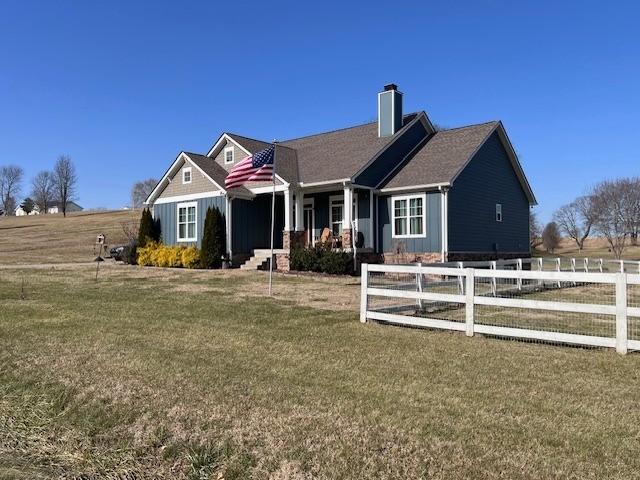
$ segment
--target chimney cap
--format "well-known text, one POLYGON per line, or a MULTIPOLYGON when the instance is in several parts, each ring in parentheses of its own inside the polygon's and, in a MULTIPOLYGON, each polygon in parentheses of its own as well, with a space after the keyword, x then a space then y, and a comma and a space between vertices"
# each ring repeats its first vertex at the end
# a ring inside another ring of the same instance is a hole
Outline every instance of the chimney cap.
POLYGON ((389 84, 384 85, 384 91, 394 91, 398 90, 398 86, 397 85, 393 83, 389 83, 389 84))

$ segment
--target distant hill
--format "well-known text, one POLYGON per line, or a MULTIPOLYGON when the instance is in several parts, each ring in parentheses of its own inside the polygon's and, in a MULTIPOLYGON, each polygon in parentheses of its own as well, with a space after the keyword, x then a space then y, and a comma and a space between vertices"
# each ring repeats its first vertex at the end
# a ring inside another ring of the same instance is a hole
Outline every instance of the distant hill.
POLYGON ((141 210, 126 210, 124 211, 88 211, 71 213, 65 218, 60 214, 56 214, 14 217, 0 217, 0 264, 69 263, 92 261, 94 257, 94 244, 97 235, 103 233, 106 237, 106 243, 110 245, 127 243, 122 224, 138 224, 141 210))
MULTIPOLYGON (((581 251, 578 250, 574 241, 570 239, 564 238, 561 243, 560 247, 552 254, 547 253, 543 246, 537 248, 534 254, 535 256, 556 257, 569 257, 582 258, 586 257, 593 258, 600 258, 611 259, 615 257, 609 250, 607 242, 605 238, 597 237, 587 238, 585 244, 585 248, 581 251)), ((627 245, 623 255, 624 259, 635 260, 640 260, 640 246, 630 246, 630 240, 627 240, 627 245)))

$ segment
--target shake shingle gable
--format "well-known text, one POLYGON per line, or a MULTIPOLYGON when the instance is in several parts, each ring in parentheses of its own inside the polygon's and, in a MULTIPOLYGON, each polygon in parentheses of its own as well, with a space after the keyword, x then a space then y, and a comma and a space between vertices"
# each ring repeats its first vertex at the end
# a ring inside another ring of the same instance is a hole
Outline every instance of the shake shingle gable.
MULTIPOLYGON (((215 162, 213 158, 191 152, 184 152, 189 158, 195 164, 203 171, 220 187, 224 190, 225 180, 228 172, 221 166, 215 162)), ((233 190, 237 193, 245 193, 248 197, 252 194, 244 187, 239 187, 233 190)))

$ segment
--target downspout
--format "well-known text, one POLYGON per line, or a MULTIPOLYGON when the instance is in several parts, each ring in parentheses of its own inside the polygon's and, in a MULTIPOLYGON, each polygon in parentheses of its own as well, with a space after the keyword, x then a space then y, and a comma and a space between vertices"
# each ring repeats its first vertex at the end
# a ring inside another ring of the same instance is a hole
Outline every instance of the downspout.
POLYGON ((445 187, 439 187, 441 194, 441 261, 446 263, 448 254, 448 189, 445 187))
POLYGON ((229 197, 228 194, 225 194, 225 205, 226 209, 225 216, 226 223, 227 241, 227 249, 231 265, 233 264, 232 257, 233 248, 232 243, 232 207, 232 198, 229 197))

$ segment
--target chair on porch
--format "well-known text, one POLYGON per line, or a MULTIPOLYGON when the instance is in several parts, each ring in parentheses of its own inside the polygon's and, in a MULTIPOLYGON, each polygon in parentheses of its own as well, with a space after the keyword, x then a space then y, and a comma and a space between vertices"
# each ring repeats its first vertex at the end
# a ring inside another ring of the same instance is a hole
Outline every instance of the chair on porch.
POLYGON ((333 248, 339 248, 342 244, 342 238, 334 236, 331 230, 325 227, 322 231, 319 241, 321 243, 327 243, 333 248))

